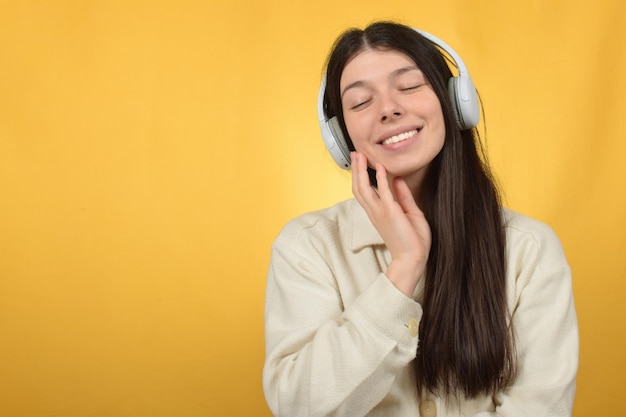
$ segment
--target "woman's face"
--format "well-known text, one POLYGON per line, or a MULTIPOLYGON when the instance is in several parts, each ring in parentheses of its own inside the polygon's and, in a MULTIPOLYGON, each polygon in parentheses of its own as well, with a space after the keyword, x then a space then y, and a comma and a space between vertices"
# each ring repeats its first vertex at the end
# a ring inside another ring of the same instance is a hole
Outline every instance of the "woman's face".
POLYGON ((430 84, 411 58, 399 51, 367 49, 355 56, 344 68, 340 82, 340 90, 344 118, 348 132, 357 151, 364 154, 372 167, 377 162, 382 164, 390 175, 404 177, 410 185, 419 187, 427 167, 442 149, 445 138, 445 125, 440 103, 430 84))

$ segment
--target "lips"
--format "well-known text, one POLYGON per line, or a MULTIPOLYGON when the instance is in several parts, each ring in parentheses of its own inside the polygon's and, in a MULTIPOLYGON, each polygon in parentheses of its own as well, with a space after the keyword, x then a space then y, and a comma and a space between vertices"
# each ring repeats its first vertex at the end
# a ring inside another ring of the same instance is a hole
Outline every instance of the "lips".
POLYGON ((386 139, 380 142, 380 144, 385 145, 387 145, 401 142, 410 138, 414 136, 418 133, 420 129, 415 129, 413 130, 412 130, 397 134, 386 139))

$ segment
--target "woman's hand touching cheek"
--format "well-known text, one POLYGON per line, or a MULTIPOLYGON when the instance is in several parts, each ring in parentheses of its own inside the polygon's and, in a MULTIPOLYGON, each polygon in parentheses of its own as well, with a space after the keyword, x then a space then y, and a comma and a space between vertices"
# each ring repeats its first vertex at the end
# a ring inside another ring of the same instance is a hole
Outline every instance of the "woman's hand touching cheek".
POLYGON ((370 184, 367 169, 367 160, 365 156, 357 152, 352 152, 352 190, 355 197, 367 214, 370 220, 383 239, 391 254, 392 260, 386 272, 388 279, 401 291, 410 298, 426 267, 432 239, 430 227, 423 213, 417 205, 412 193, 404 179, 397 177, 389 180, 385 168, 380 164, 375 165, 378 190, 374 189, 370 184))

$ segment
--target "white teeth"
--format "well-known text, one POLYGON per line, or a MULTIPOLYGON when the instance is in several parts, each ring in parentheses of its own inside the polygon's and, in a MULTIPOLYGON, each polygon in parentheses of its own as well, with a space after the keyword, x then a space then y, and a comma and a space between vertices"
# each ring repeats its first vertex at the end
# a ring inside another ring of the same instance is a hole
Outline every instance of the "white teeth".
POLYGON ((403 141, 417 134, 418 130, 413 130, 411 131, 402 133, 398 135, 393 136, 383 141, 382 144, 384 145, 396 143, 403 141))

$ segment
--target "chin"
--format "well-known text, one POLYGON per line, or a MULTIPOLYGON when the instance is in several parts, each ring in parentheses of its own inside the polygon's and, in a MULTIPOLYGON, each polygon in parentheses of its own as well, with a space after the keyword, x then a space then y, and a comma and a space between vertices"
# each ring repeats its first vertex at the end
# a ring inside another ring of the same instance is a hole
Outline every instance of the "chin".
POLYGON ((425 167, 420 165, 421 166, 401 167, 396 167, 393 169, 388 169, 387 171, 390 176, 395 177, 408 177, 418 175, 425 170, 425 167))

